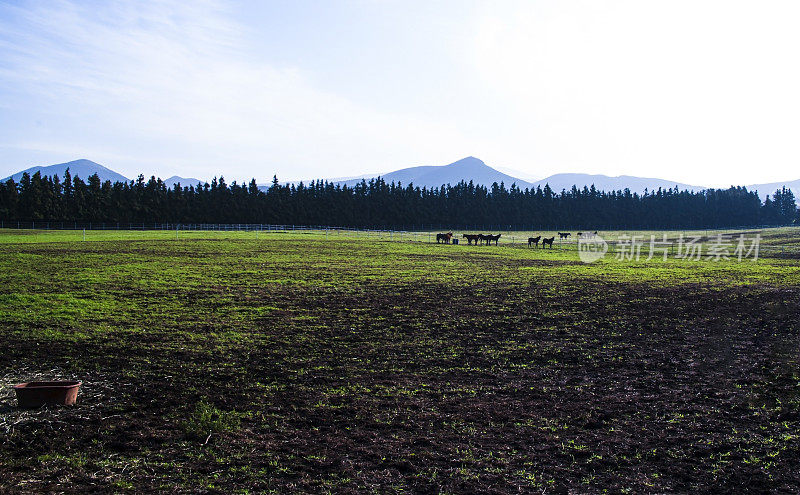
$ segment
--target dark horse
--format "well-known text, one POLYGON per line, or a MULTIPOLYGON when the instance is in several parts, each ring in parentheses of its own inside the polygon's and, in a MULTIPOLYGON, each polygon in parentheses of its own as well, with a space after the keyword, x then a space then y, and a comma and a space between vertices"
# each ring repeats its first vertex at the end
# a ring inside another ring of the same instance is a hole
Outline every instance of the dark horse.
POLYGON ((541 236, 536 236, 538 237, 534 237, 528 238, 528 245, 530 248, 532 244, 537 247, 541 238, 541 236))
POLYGON ((558 232, 558 234, 560 237, 560 239, 564 239, 570 237, 572 233, 568 232, 558 232))
POLYGON ((554 236, 550 238, 546 238, 542 239, 542 248, 545 248, 546 245, 549 245, 552 250, 552 248, 553 242, 555 238, 555 236, 554 236))
POLYGON ((442 241, 446 244, 449 244, 453 235, 452 231, 447 233, 438 233, 436 237, 437 243, 441 243, 439 242, 442 241))
POLYGON ((497 246, 500 236, 501 238, 501 234, 496 235, 488 234, 484 236, 488 246, 493 240, 497 246))
POLYGON ((463 237, 467 239, 468 241, 468 245, 471 245, 473 241, 476 245, 477 245, 480 238, 480 234, 463 234, 463 237))

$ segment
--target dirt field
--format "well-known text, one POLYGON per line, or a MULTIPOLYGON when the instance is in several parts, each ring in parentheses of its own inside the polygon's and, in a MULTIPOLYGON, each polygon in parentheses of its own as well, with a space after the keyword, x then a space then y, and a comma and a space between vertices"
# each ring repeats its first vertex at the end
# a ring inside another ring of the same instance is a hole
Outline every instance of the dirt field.
POLYGON ((177 240, 110 239, 97 242, 16 242, 9 232, 0 233, 0 383, 0 492, 159 491, 225 493, 351 492, 414 493, 756 492, 800 492, 800 267, 792 259, 763 259, 755 263, 670 261, 581 263, 574 251, 535 251, 504 246, 488 248, 294 236, 177 240), (9 385, 38 377, 80 378, 84 384, 75 408, 18 409, 9 385))

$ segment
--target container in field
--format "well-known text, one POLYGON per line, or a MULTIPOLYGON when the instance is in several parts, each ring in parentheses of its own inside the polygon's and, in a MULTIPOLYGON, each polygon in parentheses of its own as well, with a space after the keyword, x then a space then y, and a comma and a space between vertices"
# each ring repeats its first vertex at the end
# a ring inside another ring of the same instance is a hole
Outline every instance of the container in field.
POLYGON ((76 402, 77 394, 82 382, 78 381, 33 381, 16 385, 13 387, 16 393, 18 406, 25 408, 32 408, 39 407, 43 405, 74 405, 76 402))

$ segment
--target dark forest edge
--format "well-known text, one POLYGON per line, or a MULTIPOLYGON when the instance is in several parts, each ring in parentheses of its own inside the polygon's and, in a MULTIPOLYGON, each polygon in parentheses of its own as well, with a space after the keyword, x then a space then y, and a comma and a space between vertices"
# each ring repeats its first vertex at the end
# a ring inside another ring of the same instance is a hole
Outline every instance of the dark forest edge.
POLYGON ((315 225, 344 225, 369 228, 427 224, 454 225, 531 225, 539 227, 570 226, 578 228, 629 229, 676 228, 719 228, 752 225, 784 225, 798 221, 798 210, 792 190, 782 188, 762 202, 757 193, 741 186, 695 192, 676 188, 634 193, 627 189, 619 191, 599 191, 593 186, 555 192, 548 186, 521 190, 513 183, 509 189, 502 183, 487 187, 465 182, 433 188, 387 183, 381 178, 364 181, 352 187, 323 181, 281 185, 275 176, 269 190, 260 191, 254 178, 248 184, 226 183, 223 177, 213 179, 211 183, 169 188, 159 179, 152 177, 147 182, 142 175, 129 182, 103 182, 95 173, 85 181, 67 172, 62 177, 24 174, 18 183, 10 179, 0 185, 0 219, 10 221, 252 223, 315 225))

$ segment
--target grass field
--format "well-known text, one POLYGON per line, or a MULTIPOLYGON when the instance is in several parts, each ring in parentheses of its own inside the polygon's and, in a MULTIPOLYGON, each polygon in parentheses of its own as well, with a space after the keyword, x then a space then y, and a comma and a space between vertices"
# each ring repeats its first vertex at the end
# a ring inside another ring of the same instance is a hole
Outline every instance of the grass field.
MULTIPOLYGON (((798 492, 800 485, 800 265, 793 256, 762 257, 757 261, 616 261, 612 255, 592 264, 580 263, 575 249, 536 250, 503 243, 497 247, 447 246, 390 237, 326 233, 180 232, 131 232, 74 232, 0 231, 0 492, 146 491, 440 493, 774 491, 798 492), (77 378, 85 382, 75 408, 18 409, 9 384, 45 377, 77 378)), ((762 231, 765 244, 791 250, 800 235, 795 228, 762 231)))
MULTIPOLYGON (((225 239, 248 240, 268 240, 289 236, 300 239, 312 238, 335 242, 351 239, 427 243, 435 243, 437 231, 424 231, 418 232, 396 231, 343 230, 255 231, 220 230, 216 231, 188 230, 37 230, 0 229, 5 235, 0 235, 0 243, 82 242, 132 240, 220 240, 225 239)), ((633 230, 621 231, 603 231, 597 234, 610 244, 611 254, 623 239, 629 241, 633 238, 644 244, 644 252, 648 251, 651 238, 660 243, 665 239, 673 245, 673 252, 682 238, 686 243, 693 239, 705 248, 718 241, 720 235, 735 245, 740 236, 744 236, 748 244, 759 235, 759 256, 774 257, 784 257, 800 259, 800 227, 781 227, 783 228, 747 229, 646 231, 633 230)), ((563 250, 577 250, 578 231, 572 230, 569 238, 561 240, 557 231, 492 231, 502 235, 496 244, 521 248, 527 247, 527 239, 533 237, 556 238, 553 248, 563 250)), ((462 237, 462 233, 479 233, 476 231, 456 231, 454 237, 465 245, 468 241, 462 237)))

